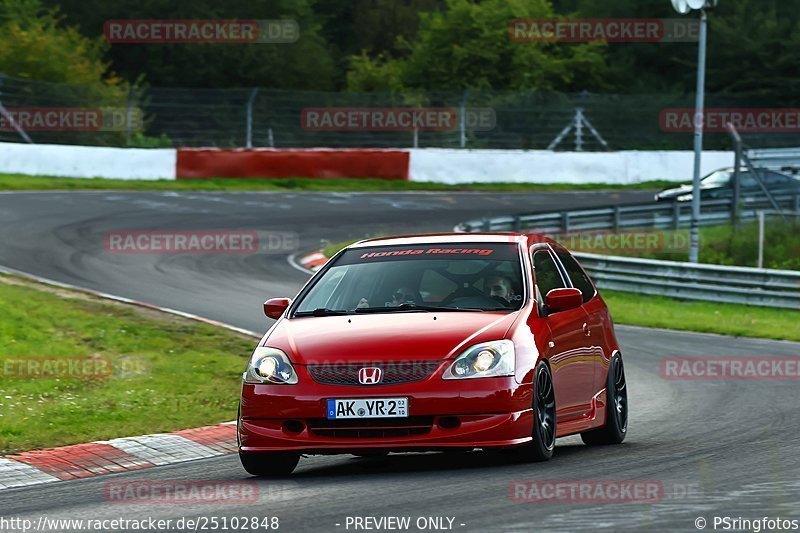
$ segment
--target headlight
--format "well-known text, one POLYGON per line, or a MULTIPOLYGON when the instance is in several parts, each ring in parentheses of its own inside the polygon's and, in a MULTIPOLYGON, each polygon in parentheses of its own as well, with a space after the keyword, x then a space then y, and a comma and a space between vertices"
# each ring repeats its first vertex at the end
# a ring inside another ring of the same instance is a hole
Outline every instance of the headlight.
POLYGON ((681 195, 676 198, 676 201, 680 202, 691 201, 692 199, 692 194, 683 194, 685 195, 681 195))
POLYGON ((501 340, 476 345, 471 347, 458 356, 451 366, 444 372, 443 379, 462 379, 487 377, 510 376, 514 375, 515 369, 515 354, 514 345, 511 340, 501 340))
POLYGON ((244 383, 254 384, 269 383, 276 384, 294 384, 298 383, 298 377, 289 359, 285 353, 279 349, 259 346, 255 350, 250 359, 246 371, 243 376, 244 383))

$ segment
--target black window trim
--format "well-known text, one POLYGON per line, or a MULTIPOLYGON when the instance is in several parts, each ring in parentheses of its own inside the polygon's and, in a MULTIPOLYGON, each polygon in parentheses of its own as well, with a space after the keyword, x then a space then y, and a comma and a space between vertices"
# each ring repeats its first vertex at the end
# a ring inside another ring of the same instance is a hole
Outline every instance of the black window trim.
POLYGON ((566 276, 563 266, 551 246, 547 243, 536 243, 530 247, 529 256, 530 256, 532 276, 532 282, 534 294, 532 295, 537 302, 539 308, 540 314, 544 308, 544 299, 547 295, 541 295, 541 300, 535 298, 536 294, 540 292, 536 284, 535 267, 534 257, 535 253, 542 252, 548 253, 552 258, 564 286, 568 288, 573 287, 571 281, 568 276, 566 276))
MULTIPOLYGON (((583 304, 586 304, 598 295, 598 290, 593 280, 585 270, 578 260, 574 257, 572 253, 564 247, 560 246, 566 253, 570 255, 592 286, 593 292, 590 298, 586 299, 583 304)), ((562 274, 569 280, 571 288, 576 288, 569 275, 565 267, 561 261, 556 250, 548 244, 558 262, 559 267, 562 269, 562 274)))

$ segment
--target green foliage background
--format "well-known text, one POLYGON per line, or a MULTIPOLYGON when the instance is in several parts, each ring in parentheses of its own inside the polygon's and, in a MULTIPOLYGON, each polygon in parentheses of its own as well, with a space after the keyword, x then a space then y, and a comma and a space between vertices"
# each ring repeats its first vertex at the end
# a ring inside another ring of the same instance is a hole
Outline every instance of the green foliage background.
MULTIPOLYGON (((507 30, 510 19, 527 17, 642 18, 678 18, 667 0, 268 0, 228 0, 224 3, 211 0, 0 0, 0 73, 44 81, 94 84, 102 91, 124 91, 127 84, 148 84, 155 87, 254 87, 333 91, 400 91, 476 89, 630 93, 689 93, 693 90, 696 47, 690 43, 522 43, 511 42, 507 30), (111 19, 232 19, 267 19, 290 18, 299 22, 301 38, 293 44, 107 44, 102 35, 104 22, 111 19)), ((722 0, 710 14, 708 91, 715 94, 757 94, 778 105, 796 105, 800 97, 800 0, 722 0)))

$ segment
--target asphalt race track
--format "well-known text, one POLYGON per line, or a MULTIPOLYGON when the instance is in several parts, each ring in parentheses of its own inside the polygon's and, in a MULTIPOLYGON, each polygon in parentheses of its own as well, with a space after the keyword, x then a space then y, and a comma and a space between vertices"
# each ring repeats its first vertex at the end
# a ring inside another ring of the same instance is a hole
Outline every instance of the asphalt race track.
MULTIPOLYGON (((619 530, 696 531, 695 519, 704 517, 713 531, 713 517, 777 518, 800 519, 800 464, 796 437, 800 428, 798 381, 670 381, 659 378, 659 362, 663 356, 799 356, 800 344, 743 339, 618 326, 630 391, 631 415, 628 439, 621 447, 589 448, 576 437, 560 440, 553 460, 543 464, 509 465, 485 453, 393 455, 385 458, 315 457, 304 459, 291 479, 259 483, 260 503, 246 505, 115 505, 104 502, 103 486, 109 479, 235 481, 250 480, 234 455, 124 474, 0 491, 0 515, 28 518, 153 518, 277 516, 281 531, 355 531, 346 527, 348 516, 397 516, 454 518, 452 530, 468 532, 619 530), (514 481, 600 480, 654 480, 662 489, 657 503, 520 503, 511 499, 514 481)), ((292 296, 308 276, 287 262, 289 254, 317 249, 321 239, 337 241, 365 235, 447 231, 458 221, 484 216, 644 201, 652 197, 650 192, 512 193, 315 193, 40 192, 0 194, 0 265, 57 280, 197 314, 261 333, 268 326, 259 306, 269 296, 292 296), (106 231, 256 229, 297 234, 292 248, 251 255, 122 255, 106 253, 103 239, 106 231)))

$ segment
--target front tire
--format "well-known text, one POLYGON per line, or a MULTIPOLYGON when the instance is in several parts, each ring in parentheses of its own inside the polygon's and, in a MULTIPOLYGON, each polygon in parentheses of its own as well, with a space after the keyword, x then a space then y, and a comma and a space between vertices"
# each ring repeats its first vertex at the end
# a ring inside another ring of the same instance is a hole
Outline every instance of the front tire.
POLYGON ((362 458, 366 458, 385 457, 389 455, 389 451, 374 451, 370 452, 362 452, 354 453, 351 455, 362 458))
POLYGON ((619 444, 623 442, 627 434, 628 418, 628 408, 627 387, 621 354, 616 354, 612 359, 609 368, 606 389, 606 426, 580 434, 584 443, 588 445, 604 445, 619 444))
POLYGON ((533 407, 534 421, 531 442, 523 446, 506 450, 507 454, 514 460, 521 462, 540 462, 549 460, 553 455, 556 437, 556 416, 555 395, 551 372, 548 365, 543 360, 537 367, 535 373, 533 407))
POLYGON ((240 453, 239 454, 241 463, 245 470, 250 474, 254 476, 272 478, 287 476, 293 472, 299 462, 300 454, 293 452, 240 453))

